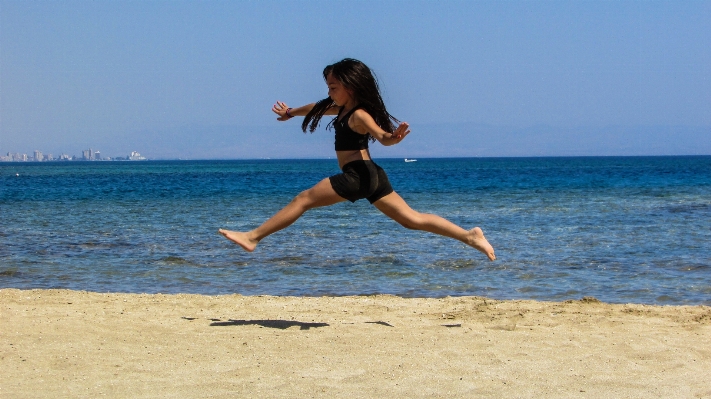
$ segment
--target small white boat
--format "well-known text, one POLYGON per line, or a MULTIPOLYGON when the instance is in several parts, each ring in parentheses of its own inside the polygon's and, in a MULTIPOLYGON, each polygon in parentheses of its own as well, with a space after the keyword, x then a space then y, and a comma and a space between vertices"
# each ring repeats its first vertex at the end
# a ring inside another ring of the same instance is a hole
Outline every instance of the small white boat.
POLYGON ((415 162, 418 160, 414 159, 409 159, 405 158, 404 161, 407 162, 415 162))

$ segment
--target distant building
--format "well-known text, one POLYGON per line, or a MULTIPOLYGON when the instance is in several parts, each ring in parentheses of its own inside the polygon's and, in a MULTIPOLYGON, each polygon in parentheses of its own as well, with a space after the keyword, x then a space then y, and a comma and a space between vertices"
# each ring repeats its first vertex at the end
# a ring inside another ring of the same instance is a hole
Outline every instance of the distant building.
POLYGON ((101 155, 99 151, 96 151, 90 148, 90 149, 82 151, 82 159, 88 161, 101 160, 101 155))
POLYGON ((68 161, 72 159, 72 157, 66 154, 62 153, 59 157, 59 161, 60 160, 68 161))
POLYGON ((140 160, 146 160, 146 158, 142 156, 141 155, 141 154, 135 151, 132 151, 130 155, 129 157, 128 155, 128 159, 133 161, 140 160))
POLYGON ((43 155, 41 151, 35 150, 34 153, 34 160, 40 162, 38 161, 43 161, 43 155))
POLYGON ((53 161, 54 159, 53 155, 51 154, 46 154, 43 159, 45 160, 43 161, 53 161))

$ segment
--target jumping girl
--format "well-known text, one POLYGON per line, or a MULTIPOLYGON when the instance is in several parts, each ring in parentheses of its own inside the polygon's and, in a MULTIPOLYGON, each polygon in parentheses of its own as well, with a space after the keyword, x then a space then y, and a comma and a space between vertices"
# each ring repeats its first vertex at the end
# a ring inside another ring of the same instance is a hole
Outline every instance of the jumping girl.
POLYGON ((409 126, 405 121, 401 123, 388 112, 381 97, 377 82, 369 68, 361 62, 353 59, 345 59, 324 68, 323 75, 328 87, 329 97, 318 102, 291 109, 285 103, 278 101, 271 110, 279 116, 277 120, 286 121, 296 116, 305 116, 301 130, 315 131, 323 115, 337 115, 328 125, 335 129, 335 150, 342 173, 324 179, 311 188, 298 194, 288 205, 255 229, 247 232, 239 232, 220 229, 219 233, 248 251, 252 252, 263 238, 292 224, 309 209, 331 205, 347 200, 352 202, 365 198, 379 210, 406 228, 426 231, 456 239, 482 252, 491 260, 495 259, 494 249, 485 238, 481 229, 476 227, 468 231, 437 215, 420 213, 412 209, 393 189, 384 170, 372 161, 368 149, 369 141, 377 141, 386 146, 397 144, 410 133, 409 126), (394 123, 399 123, 396 129, 394 123))

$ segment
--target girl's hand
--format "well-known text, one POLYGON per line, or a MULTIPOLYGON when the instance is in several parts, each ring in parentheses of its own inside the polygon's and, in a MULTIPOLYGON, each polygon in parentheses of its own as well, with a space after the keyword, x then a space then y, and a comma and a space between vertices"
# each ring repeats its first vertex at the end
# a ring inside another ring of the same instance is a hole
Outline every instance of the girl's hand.
POLYGON ((278 115, 280 116, 276 119, 279 121, 285 121, 291 119, 292 116, 287 115, 287 110, 290 108, 283 102, 279 101, 278 100, 274 106, 273 105, 272 111, 278 115))
POLYGON ((397 144, 405 138, 410 133, 409 124, 406 122, 402 122, 392 133, 384 131, 381 127, 377 125, 372 116, 362 109, 357 109, 352 115, 348 122, 349 127, 354 131, 360 134, 369 134, 382 144, 386 146, 397 144))
POLYGON ((390 140, 392 140, 392 144, 396 144, 403 140, 410 132, 409 125, 407 122, 402 122, 392 134, 390 140))

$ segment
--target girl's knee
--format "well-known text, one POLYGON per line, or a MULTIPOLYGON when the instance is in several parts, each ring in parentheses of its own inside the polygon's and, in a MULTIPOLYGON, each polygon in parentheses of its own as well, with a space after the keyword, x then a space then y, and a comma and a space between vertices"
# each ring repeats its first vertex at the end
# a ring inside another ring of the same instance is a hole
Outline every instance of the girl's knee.
POLYGON ((311 195, 310 190, 305 190, 298 194, 292 201, 295 204, 307 210, 313 208, 314 206, 313 196, 311 195))

